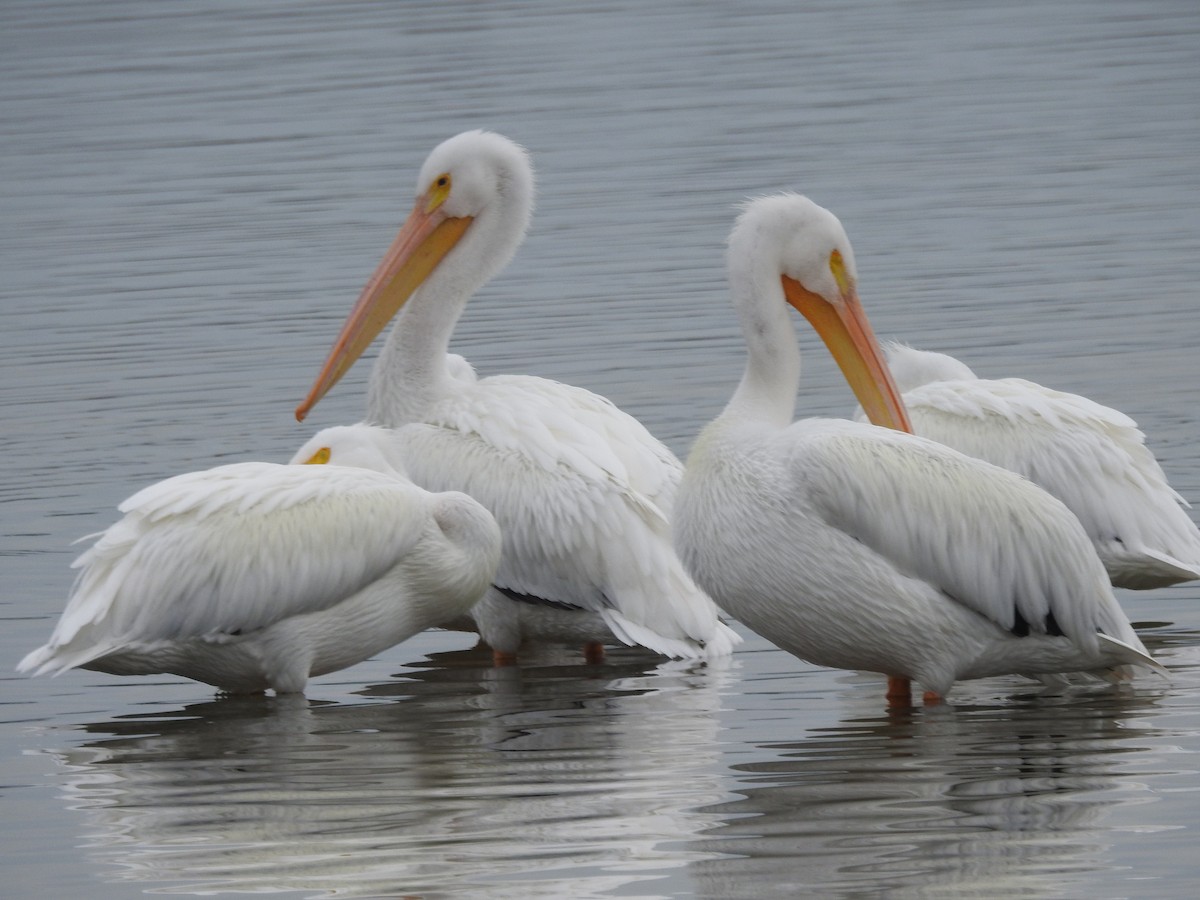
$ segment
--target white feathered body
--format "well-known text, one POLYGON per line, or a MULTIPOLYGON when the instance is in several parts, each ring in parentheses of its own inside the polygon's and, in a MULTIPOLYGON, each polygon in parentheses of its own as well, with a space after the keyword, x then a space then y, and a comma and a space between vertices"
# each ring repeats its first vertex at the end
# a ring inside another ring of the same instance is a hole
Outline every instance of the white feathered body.
POLYGON ((1054 390, 1019 378, 978 379, 967 366, 946 355, 891 344, 887 360, 900 387, 916 433, 1029 478, 1065 503, 1078 517, 1104 563, 1113 585, 1142 590, 1200 578, 1200 532, 1188 514, 1186 501, 1169 486, 1161 467, 1145 444, 1145 435, 1127 415, 1078 395, 1054 390))
POLYGON ((677 544, 691 574, 731 615, 795 655, 817 664, 914 678, 928 689, 944 695, 955 681, 1004 674, 1049 675, 1080 670, 1117 679, 1129 677, 1128 663, 1146 663, 1145 650, 1114 599, 1103 570, 1080 527, 1066 507, 1023 479, 937 444, 870 425, 837 420, 805 419, 783 430, 729 427, 718 420, 697 441, 676 511, 677 544))
POLYGON ((604 398, 583 389, 537 377, 505 374, 479 379, 461 357, 449 356, 447 378, 436 400, 418 413, 420 420, 395 429, 410 477, 429 491, 456 490, 469 494, 491 511, 501 526, 504 550, 493 588, 470 614, 483 639, 498 651, 512 652, 528 641, 621 641, 682 658, 728 654, 740 638, 719 619, 716 607, 684 571, 671 545, 669 516, 683 468, 673 454, 637 421, 604 398))
POLYGON ((347 667, 467 610, 489 584, 499 556, 499 533, 493 520, 477 503, 460 494, 431 494, 392 474, 340 466, 287 466, 264 463, 239 463, 171 478, 140 491, 119 506, 124 517, 106 530, 74 564, 81 570, 67 606, 48 643, 23 659, 18 669, 38 673, 81 667, 116 674, 174 673, 232 692, 303 690, 308 677, 347 667))

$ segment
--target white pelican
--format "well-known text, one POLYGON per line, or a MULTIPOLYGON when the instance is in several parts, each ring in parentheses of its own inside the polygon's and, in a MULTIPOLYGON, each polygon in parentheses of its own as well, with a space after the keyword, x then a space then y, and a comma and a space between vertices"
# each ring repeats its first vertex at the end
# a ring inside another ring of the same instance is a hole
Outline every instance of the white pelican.
POLYGON ((1078 521, 1063 504, 1019 476, 913 434, 846 420, 808 419, 792 423, 801 360, 786 305, 794 305, 817 328, 873 420, 906 429, 904 409, 858 298, 852 248, 836 217, 802 196, 788 194, 755 200, 742 213, 729 240, 729 280, 749 353, 744 375, 726 409, 696 438, 675 509, 675 544, 694 579, 733 616, 786 650, 816 664, 888 674, 890 700, 904 702, 910 678, 925 686, 929 701, 944 695, 956 680, 1014 673, 1034 676, 1081 671, 1126 679, 1129 663, 1156 667, 1119 607, 1100 563, 1078 521))
POLYGON ((887 358, 916 433, 1026 476, 1065 503, 1080 519, 1116 587, 1150 589, 1200 578, 1200 532, 1185 510, 1188 504, 1170 485, 1135 422, 1123 413, 1074 394, 1061 392, 1018 378, 980 379, 961 361, 944 354, 918 350, 899 344, 888 344, 887 358))
POLYGON ((108 528, 73 565, 81 570, 68 603, 48 643, 25 656, 17 670, 58 673, 76 667, 120 675, 171 673, 202 681, 228 692, 302 692, 309 677, 348 667, 468 610, 489 585, 501 553, 498 525, 479 503, 460 493, 433 494, 415 486, 400 473, 390 431, 360 425, 322 430, 297 455, 297 459, 331 465, 281 465, 258 462, 238 463, 169 478, 134 494, 118 507, 125 517, 108 528))
POLYGON ((693 584, 672 550, 668 518, 682 471, 679 461, 636 420, 590 391, 536 377, 506 375, 477 379, 469 363, 446 352, 453 329, 469 298, 510 260, 523 238, 533 209, 533 172, 525 150, 500 135, 472 130, 436 146, 420 170, 415 207, 360 296, 307 398, 295 411, 299 420, 338 381, 393 316, 402 309, 374 368, 369 391, 367 420, 396 429, 411 478, 430 490, 461 489, 493 512, 503 532, 503 555, 494 588, 472 612, 474 627, 502 662, 511 662, 522 642, 559 641, 585 643, 591 660, 614 638, 671 656, 690 658, 728 654, 740 637, 719 620, 716 605, 693 584))

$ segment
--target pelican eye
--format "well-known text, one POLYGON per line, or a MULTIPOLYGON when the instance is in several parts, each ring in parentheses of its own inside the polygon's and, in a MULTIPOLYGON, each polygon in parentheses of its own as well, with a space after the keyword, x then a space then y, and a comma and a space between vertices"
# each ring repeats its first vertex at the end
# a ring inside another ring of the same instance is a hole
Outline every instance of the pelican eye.
POLYGON ((426 207, 426 213, 432 212, 440 207, 448 198, 452 188, 452 179, 450 173, 445 172, 434 179, 427 193, 428 201, 426 207))
POLYGON ((331 457, 331 447, 322 447, 311 456, 305 463, 317 465, 327 464, 331 457))
POLYGON ((839 250, 835 249, 830 253, 829 264, 830 270, 839 288, 843 295, 847 294, 853 287, 851 277, 847 271, 843 257, 839 250))

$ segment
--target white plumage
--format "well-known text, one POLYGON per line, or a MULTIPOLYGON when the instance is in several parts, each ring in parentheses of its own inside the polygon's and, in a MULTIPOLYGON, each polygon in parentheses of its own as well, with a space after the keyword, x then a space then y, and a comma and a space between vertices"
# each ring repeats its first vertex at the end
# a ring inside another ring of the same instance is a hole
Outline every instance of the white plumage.
POLYGON ((740 621, 795 655, 817 664, 887 673, 906 697, 910 677, 940 696, 957 680, 1015 673, 1038 677, 1084 671, 1112 678, 1128 678, 1130 663, 1156 667, 1114 599, 1103 568, 1077 520, 1061 502, 1015 474, 898 430, 842 420, 792 420, 801 364, 788 303, 807 316, 833 352, 860 400, 876 419, 903 430, 908 422, 857 295, 851 246, 835 216, 803 197, 788 194, 749 203, 732 232, 728 255, 730 282, 749 353, 744 376, 724 412, 700 434, 689 458, 675 513, 676 547, 695 580, 740 621))
POLYGON ((1054 390, 1020 378, 980 379, 965 364, 947 355, 890 343, 886 355, 916 433, 1029 478, 1065 503, 1080 519, 1116 587, 1150 589, 1200 578, 1200 532, 1186 511, 1187 502, 1170 487, 1160 465, 1145 444, 1145 436, 1129 416, 1078 395, 1054 390))
POLYGON ((420 172, 414 209, 363 291, 310 394, 296 412, 301 418, 337 381, 399 310, 397 321, 375 365, 368 398, 368 421, 396 429, 412 480, 432 490, 457 489, 473 495, 497 517, 505 540, 496 586, 472 612, 472 626, 504 661, 524 643, 544 641, 583 642, 595 646, 615 638, 672 656, 693 657, 727 654, 740 638, 719 619, 715 604, 692 583, 672 550, 668 520, 682 469, 677 459, 638 422, 604 398, 580 388, 526 375, 477 378, 465 360, 447 352, 454 326, 470 296, 507 263, 524 237, 532 211, 534 174, 524 150, 492 132, 466 132, 434 148, 420 172))
POLYGON ((24 657, 17 670, 56 674, 74 666, 120 675, 174 673, 230 691, 302 692, 309 677, 345 668, 468 610, 488 586, 499 559, 500 535, 494 520, 477 502, 459 493, 434 494, 416 487, 403 476, 389 431, 363 425, 322 430, 300 450, 296 460, 330 465, 233 464, 173 477, 138 492, 118 506, 124 517, 109 528, 73 564, 81 570, 67 605, 48 643, 24 657))

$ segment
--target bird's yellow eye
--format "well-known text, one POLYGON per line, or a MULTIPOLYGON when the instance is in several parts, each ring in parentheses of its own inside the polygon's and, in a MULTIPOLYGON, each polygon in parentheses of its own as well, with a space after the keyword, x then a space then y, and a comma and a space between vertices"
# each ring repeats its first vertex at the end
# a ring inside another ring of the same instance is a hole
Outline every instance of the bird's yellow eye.
POLYGON ((327 447, 322 447, 307 460, 304 464, 312 464, 319 465, 328 463, 331 457, 331 448, 327 447))
POLYGON ((844 296, 853 288, 852 279, 846 269, 842 254, 836 249, 831 252, 829 263, 830 269, 840 290, 844 296))
POLYGON ((427 193, 428 200, 426 208, 427 213, 432 212, 441 206, 449 196, 452 186, 451 176, 447 171, 434 179, 427 193))

